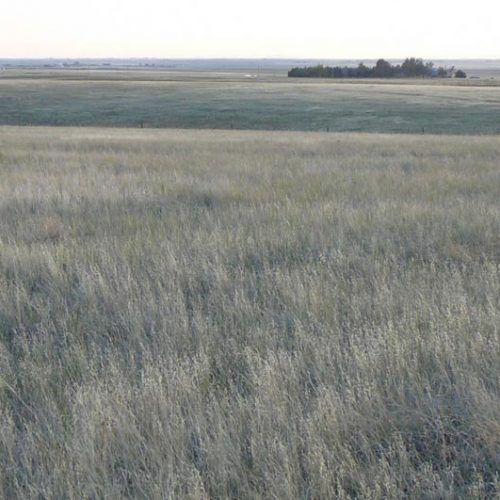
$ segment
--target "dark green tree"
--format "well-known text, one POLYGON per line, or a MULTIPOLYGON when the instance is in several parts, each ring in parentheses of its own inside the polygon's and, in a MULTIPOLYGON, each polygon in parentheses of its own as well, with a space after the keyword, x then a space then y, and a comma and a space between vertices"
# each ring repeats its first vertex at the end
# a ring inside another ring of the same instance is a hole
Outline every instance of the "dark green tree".
POLYGON ((376 63, 376 64, 373 70, 373 76, 380 78, 384 78, 391 77, 392 75, 392 68, 391 64, 387 61, 383 59, 379 59, 376 63))
POLYGON ((357 76, 360 77, 366 77, 364 78, 371 76, 371 74, 372 70, 367 66, 364 63, 360 62, 357 69, 357 76))

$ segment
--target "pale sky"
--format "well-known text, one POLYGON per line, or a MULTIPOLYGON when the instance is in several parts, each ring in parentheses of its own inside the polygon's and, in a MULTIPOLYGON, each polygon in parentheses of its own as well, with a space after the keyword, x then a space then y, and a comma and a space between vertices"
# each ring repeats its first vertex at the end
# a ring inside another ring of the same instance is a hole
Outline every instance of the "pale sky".
POLYGON ((418 0, 249 0, 245 2, 228 0, 1 0, 0 4, 0 58, 17 57, 150 57, 167 58, 254 57, 327 58, 399 58, 410 56, 429 58, 500 58, 500 0, 418 0))

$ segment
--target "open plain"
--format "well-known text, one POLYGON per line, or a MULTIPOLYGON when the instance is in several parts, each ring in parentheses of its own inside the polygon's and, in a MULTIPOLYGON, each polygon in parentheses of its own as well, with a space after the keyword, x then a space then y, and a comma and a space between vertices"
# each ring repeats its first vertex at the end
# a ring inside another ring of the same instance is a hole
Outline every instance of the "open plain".
POLYGON ((500 134, 500 78, 467 79, 347 80, 289 79, 281 73, 210 72, 69 70, 49 71, 8 70, 0 73, 0 125, 91 126, 120 127, 324 131, 344 131, 423 134, 472 134, 477 135, 500 134))

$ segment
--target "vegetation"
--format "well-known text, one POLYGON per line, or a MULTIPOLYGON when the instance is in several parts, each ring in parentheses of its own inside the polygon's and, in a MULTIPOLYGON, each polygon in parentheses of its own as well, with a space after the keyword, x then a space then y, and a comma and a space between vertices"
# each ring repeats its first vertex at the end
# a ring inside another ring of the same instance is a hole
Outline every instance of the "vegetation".
POLYGON ((459 78, 465 78, 466 74, 461 70, 455 71, 455 67, 447 68, 441 67, 435 68, 433 62, 425 62, 419 58, 407 58, 403 63, 394 65, 383 59, 379 59, 372 68, 367 67, 364 63, 360 63, 357 67, 332 67, 320 65, 300 68, 301 67, 292 68, 288 73, 288 77, 344 78, 421 78, 425 77, 442 78, 449 78, 454 75, 459 78))
MULTIPOLYGON (((419 80, 381 79, 375 81, 366 79, 317 81, 282 77, 265 81, 198 78, 189 80, 186 76, 172 81, 162 81, 166 74, 111 72, 93 72, 73 71, 70 81, 66 71, 51 78, 39 76, 27 78, 23 72, 11 79, 0 78, 0 123, 11 125, 102 126, 110 127, 255 129, 260 130, 312 130, 455 134, 500 134, 500 87, 472 87, 473 79, 423 79, 419 80), (138 80, 147 77, 153 81, 138 80)), ((478 80, 477 85, 486 85, 487 80, 478 80)), ((490 85, 499 84, 500 80, 492 80, 490 85)))
POLYGON ((500 202, 500 137, 452 137, 293 133, 30 128, 2 127, 0 136, 0 497, 12 499, 71 498, 494 498, 499 492, 500 202))

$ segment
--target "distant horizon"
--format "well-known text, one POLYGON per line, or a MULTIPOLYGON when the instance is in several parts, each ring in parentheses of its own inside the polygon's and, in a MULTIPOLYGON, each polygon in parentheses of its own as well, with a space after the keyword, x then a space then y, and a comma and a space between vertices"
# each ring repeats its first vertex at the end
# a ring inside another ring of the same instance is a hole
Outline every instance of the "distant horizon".
POLYGON ((261 60, 266 61, 288 61, 301 60, 316 61, 326 60, 349 61, 358 60, 375 61, 379 59, 393 60, 394 61, 404 60, 408 57, 415 57, 420 58, 426 61, 500 61, 500 57, 424 57, 414 54, 401 57, 390 57, 386 56, 374 57, 340 57, 328 56, 324 57, 314 56, 271 56, 259 57, 241 56, 243 57, 213 56, 172 57, 142 56, 102 56, 97 57, 89 56, 42 56, 4 57, 0 56, 0 61, 41 61, 48 60, 63 61, 68 60, 75 61, 88 60, 95 61, 118 60, 136 60, 171 61, 257 61, 261 60))

